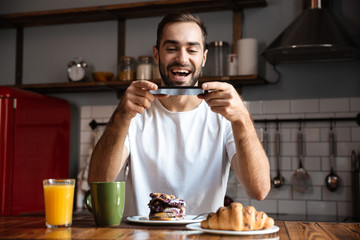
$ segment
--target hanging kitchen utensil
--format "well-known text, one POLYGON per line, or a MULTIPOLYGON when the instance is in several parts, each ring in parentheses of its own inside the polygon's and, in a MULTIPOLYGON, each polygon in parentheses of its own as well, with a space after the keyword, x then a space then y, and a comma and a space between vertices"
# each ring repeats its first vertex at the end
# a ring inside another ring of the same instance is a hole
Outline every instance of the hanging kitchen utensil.
POLYGON ((268 132, 267 127, 267 123, 265 120, 265 125, 262 138, 262 143, 264 150, 267 156, 268 154, 268 132))
POLYGON ((354 221, 360 221, 360 152, 357 157, 356 164, 356 172, 355 179, 356 197, 357 210, 354 221))
POLYGON ((360 207, 359 185, 359 166, 358 164, 360 160, 360 157, 358 160, 355 151, 353 150, 351 154, 351 166, 352 170, 351 175, 351 190, 352 194, 353 214, 353 221, 358 221, 360 218, 360 207))
POLYGON ((280 171, 280 134, 278 122, 276 124, 275 142, 275 149, 277 164, 277 176, 273 178, 272 177, 271 184, 272 182, 272 187, 276 188, 280 188, 285 182, 284 178, 281 176, 280 171))
POLYGON ((330 172, 326 177, 325 182, 326 186, 329 191, 333 192, 337 190, 340 184, 340 178, 336 175, 334 170, 333 163, 335 159, 336 152, 335 151, 336 147, 335 138, 335 134, 333 130, 332 121, 331 122, 330 126, 329 139, 330 159, 330 172))
POLYGON ((293 174, 291 182, 294 191, 303 193, 308 191, 309 189, 309 176, 305 169, 303 167, 303 162, 302 164, 304 154, 303 153, 303 135, 301 127, 301 120, 299 123, 299 129, 297 137, 298 154, 299 164, 298 168, 294 174, 293 174))

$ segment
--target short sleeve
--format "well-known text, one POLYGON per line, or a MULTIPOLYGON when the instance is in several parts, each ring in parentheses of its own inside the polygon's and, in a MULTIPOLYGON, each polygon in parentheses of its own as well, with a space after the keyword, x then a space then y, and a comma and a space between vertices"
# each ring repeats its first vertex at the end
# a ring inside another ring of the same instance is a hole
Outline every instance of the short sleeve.
POLYGON ((125 140, 124 145, 128 150, 128 151, 130 155, 130 145, 129 136, 127 133, 125 140))
POLYGON ((224 135, 226 151, 229 158, 229 161, 231 161, 233 157, 236 153, 236 147, 235 143, 232 129, 231 124, 227 119, 225 125, 225 132, 224 130, 225 137, 224 135))

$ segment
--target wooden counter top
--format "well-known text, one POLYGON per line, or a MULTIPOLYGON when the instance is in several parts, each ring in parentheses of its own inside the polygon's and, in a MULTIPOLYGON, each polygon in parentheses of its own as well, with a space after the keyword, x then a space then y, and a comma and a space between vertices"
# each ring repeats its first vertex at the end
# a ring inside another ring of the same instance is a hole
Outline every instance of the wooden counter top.
POLYGON ((92 216, 74 216, 73 220, 73 224, 71 228, 46 229, 45 224, 45 220, 43 216, 24 216, 14 217, 0 216, 0 239, 101 239, 178 239, 185 240, 198 239, 196 240, 207 239, 216 240, 220 239, 224 240, 229 239, 279 239, 283 240, 292 239, 302 239, 306 240, 315 239, 349 240, 354 239, 360 239, 360 223, 311 222, 287 221, 276 221, 276 225, 280 227, 280 231, 274 234, 243 236, 234 236, 206 234, 201 232, 188 230, 183 226, 162 226, 136 225, 128 223, 123 219, 122 225, 111 227, 97 227, 94 222, 92 216))

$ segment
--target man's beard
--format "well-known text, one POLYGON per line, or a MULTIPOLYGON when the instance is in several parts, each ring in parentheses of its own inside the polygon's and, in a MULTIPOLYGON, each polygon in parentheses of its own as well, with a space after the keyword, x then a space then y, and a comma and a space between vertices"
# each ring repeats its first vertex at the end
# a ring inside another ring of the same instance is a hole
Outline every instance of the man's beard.
POLYGON ((185 67, 190 68, 193 75, 192 79, 191 80, 186 86, 195 86, 195 85, 198 81, 199 78, 201 74, 201 69, 196 75, 196 69, 193 65, 187 64, 189 65, 183 65, 177 62, 170 63, 167 67, 167 72, 165 68, 160 59, 159 60, 159 71, 162 79, 166 87, 167 86, 175 86, 179 85, 175 82, 170 81, 170 75, 169 77, 170 69, 175 66, 181 67, 185 67))

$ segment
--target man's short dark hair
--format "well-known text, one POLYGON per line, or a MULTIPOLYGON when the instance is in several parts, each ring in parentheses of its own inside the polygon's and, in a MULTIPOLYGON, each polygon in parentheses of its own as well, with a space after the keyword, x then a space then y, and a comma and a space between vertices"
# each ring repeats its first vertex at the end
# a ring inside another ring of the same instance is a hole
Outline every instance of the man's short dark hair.
POLYGON ((161 39, 163 35, 164 26, 170 23, 187 22, 192 22, 197 24, 200 28, 202 32, 204 51, 205 49, 207 35, 207 31, 203 21, 200 18, 193 15, 187 12, 183 11, 179 11, 175 12, 172 12, 167 14, 158 25, 157 34, 157 39, 156 46, 159 51, 160 43, 161 39))

